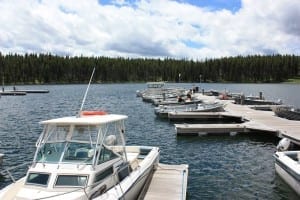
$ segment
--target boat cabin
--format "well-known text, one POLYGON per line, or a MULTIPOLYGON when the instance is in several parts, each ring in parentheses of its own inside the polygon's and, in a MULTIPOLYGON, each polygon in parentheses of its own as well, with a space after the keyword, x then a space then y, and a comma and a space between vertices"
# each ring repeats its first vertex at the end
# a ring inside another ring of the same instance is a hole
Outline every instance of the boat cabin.
POLYGON ((44 127, 42 134, 36 144, 37 148, 32 165, 28 171, 26 178, 25 185, 31 187, 42 187, 57 191, 62 188, 70 188, 73 192, 75 188, 85 188, 86 191, 96 191, 87 197, 99 195, 106 190, 110 188, 129 174, 130 168, 127 161, 127 155, 125 151, 125 147, 124 130, 125 130, 124 121, 128 117, 123 115, 115 115, 107 114, 102 115, 58 118, 41 122, 44 127), (111 176, 118 171, 117 180, 111 176))

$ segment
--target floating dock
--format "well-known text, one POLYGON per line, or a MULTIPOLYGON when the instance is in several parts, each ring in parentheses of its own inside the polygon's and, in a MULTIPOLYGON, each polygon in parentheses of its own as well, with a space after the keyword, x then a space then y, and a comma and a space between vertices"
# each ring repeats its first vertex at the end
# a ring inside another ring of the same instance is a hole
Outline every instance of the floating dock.
POLYGON ((290 139, 296 143, 300 145, 300 121, 290 120, 278 117, 271 111, 265 111, 252 109, 251 106, 235 104, 230 101, 226 101, 225 112, 217 113, 185 113, 187 112, 179 113, 168 113, 172 120, 176 119, 197 118, 219 118, 234 117, 242 119, 245 123, 233 124, 175 124, 175 128, 178 135, 197 135, 220 133, 227 133, 259 131, 263 131, 275 134, 279 137, 285 137, 290 139))
POLYGON ((218 135, 221 134, 227 134, 234 135, 238 133, 242 133, 249 132, 251 131, 247 128, 245 123, 241 123, 243 124, 175 124, 175 127, 177 135, 182 135, 186 136, 187 135, 200 136, 210 134, 218 135))
POLYGON ((149 184, 144 193, 140 196, 139 200, 163 200, 167 199, 178 200, 185 200, 186 198, 187 189, 188 171, 188 165, 183 164, 181 165, 170 165, 159 163, 157 168, 154 172, 149 184))
POLYGON ((23 96, 27 94, 28 93, 49 93, 49 90, 7 90, 3 91, 4 90, 0 91, 0 96, 23 96))
POLYGON ((168 115, 169 120, 172 121, 207 121, 211 120, 226 121, 237 121, 241 122, 243 121, 243 117, 241 116, 233 115, 227 112, 169 112, 168 115))
POLYGON ((33 93, 49 93, 49 90, 14 90, 17 92, 33 93))
POLYGON ((26 92, 16 91, 1 91, 0 94, 0 96, 23 96, 27 94, 26 92))

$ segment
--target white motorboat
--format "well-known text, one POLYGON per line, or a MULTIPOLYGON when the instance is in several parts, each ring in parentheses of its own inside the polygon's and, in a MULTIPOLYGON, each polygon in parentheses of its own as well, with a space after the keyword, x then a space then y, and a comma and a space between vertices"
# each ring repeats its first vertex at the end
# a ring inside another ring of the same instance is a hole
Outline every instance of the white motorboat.
POLYGON ((158 116, 163 118, 167 118, 169 112, 219 112, 224 111, 224 104, 218 102, 215 102, 211 103, 195 103, 191 104, 175 105, 161 105, 157 107, 154 108, 154 113, 158 116))
POLYGON ((126 146, 124 136, 126 115, 108 114, 104 112, 94 111, 89 112, 85 111, 78 116, 59 118, 40 122, 45 127, 36 144, 36 151, 33 160, 28 169, 26 176, 0 190, 0 199, 10 200, 11 199, 19 200, 36 199, 66 199, 70 200, 75 199, 95 199, 99 200, 106 199, 136 199, 143 188, 147 179, 158 164, 159 158, 159 148, 155 147, 141 146, 126 146))
POLYGON ((275 162, 275 170, 278 175, 299 195, 300 195, 300 151, 278 151, 274 154, 275 162))

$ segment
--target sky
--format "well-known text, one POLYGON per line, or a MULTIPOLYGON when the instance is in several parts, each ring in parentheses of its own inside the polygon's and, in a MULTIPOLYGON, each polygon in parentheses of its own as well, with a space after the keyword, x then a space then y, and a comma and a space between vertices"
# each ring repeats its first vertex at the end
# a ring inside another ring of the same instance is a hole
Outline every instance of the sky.
POLYGON ((295 0, 0 0, 0 52, 4 54, 15 53, 19 54, 32 53, 49 53, 61 56, 97 56, 139 58, 167 58, 200 60, 208 58, 216 58, 234 56, 286 54, 300 55, 300 0, 295 0))

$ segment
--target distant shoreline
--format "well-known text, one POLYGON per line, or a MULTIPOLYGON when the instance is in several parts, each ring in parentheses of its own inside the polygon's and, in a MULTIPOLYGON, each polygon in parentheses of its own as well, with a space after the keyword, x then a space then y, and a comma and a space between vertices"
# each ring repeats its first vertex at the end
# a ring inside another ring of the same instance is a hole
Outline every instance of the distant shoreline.
MULTIPOLYGON (((300 84, 300 79, 296 78, 298 79, 290 79, 286 81, 280 82, 231 82, 227 81, 221 82, 200 82, 202 83, 196 82, 182 82, 180 83, 191 84, 300 84)), ((62 82, 63 83, 56 82, 58 83, 21 83, 11 84, 11 83, 4 85, 4 88, 8 87, 19 86, 24 86, 29 85, 27 86, 52 85, 74 85, 87 84, 87 82, 78 82, 74 83, 72 82, 68 83, 62 82)), ((144 81, 146 82, 92 82, 92 84, 145 84, 149 81, 144 81)), ((176 84, 181 84, 177 82, 172 82, 168 81, 167 83, 176 84)), ((1 88, 3 87, 2 85, 1 88)))

